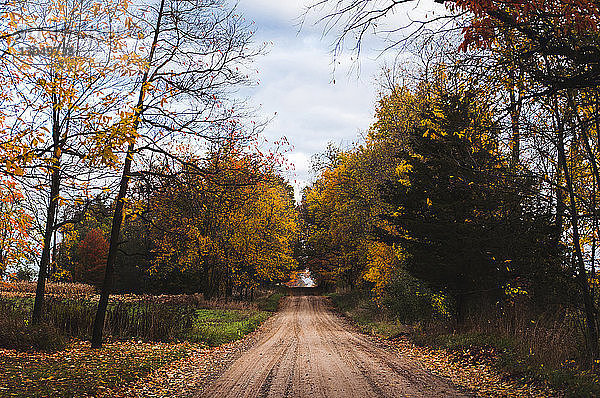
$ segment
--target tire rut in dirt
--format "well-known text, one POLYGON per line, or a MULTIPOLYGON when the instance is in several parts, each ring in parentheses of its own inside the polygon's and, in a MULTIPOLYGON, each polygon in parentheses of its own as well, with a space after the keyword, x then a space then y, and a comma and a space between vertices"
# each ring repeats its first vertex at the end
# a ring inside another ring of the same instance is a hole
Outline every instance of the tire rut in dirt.
POLYGON ((427 372, 416 364, 394 355, 366 336, 358 333, 344 320, 331 311, 325 298, 314 296, 293 296, 285 299, 280 312, 274 317, 258 342, 229 367, 204 393, 202 397, 258 397, 263 398, 296 397, 300 398, 327 397, 358 397, 362 398, 379 397, 462 397, 466 396, 447 381, 427 372))

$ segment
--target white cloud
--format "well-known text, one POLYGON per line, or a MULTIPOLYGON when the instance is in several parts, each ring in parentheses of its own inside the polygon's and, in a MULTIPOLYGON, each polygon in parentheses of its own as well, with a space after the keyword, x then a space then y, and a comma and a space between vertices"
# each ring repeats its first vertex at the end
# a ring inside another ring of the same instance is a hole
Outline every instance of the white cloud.
MULTIPOLYGON (((272 141, 285 135, 294 148, 288 159, 295 165, 296 177, 289 178, 296 181, 296 199, 300 197, 300 189, 310 181, 310 159, 313 154, 325 151, 328 142, 345 145, 357 140, 358 133, 367 129, 372 121, 376 96, 374 79, 385 59, 389 60, 393 54, 378 58, 380 47, 371 39, 362 55, 360 65, 360 76, 348 72, 358 64, 345 53, 337 61, 335 72, 332 63, 331 45, 335 37, 322 37, 322 28, 309 22, 299 31, 299 22, 308 0, 239 0, 239 10, 249 19, 255 21, 257 30, 256 37, 258 42, 272 42, 269 53, 257 61, 256 66, 259 72, 260 85, 244 94, 250 94, 253 104, 261 104, 261 112, 266 116, 278 115, 267 127, 264 134, 272 141)), ((399 24, 407 20, 406 13, 397 13, 393 18, 393 24, 399 24)), ((433 0, 424 0, 428 5, 433 0)))
POLYGON ((275 0, 240 0, 238 4, 248 17, 258 22, 261 21, 268 21, 272 23, 295 23, 299 18, 305 8, 306 0, 283 0, 279 1, 275 0))

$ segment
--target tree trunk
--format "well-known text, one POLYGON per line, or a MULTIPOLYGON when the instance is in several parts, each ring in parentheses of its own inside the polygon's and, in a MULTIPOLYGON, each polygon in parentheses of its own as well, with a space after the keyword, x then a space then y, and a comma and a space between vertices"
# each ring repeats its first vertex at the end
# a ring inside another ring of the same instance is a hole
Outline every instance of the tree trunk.
POLYGON ((102 335, 109 295, 112 288, 114 268, 119 241, 120 231, 123 218, 124 205, 127 192, 128 185, 134 148, 134 144, 130 143, 128 149, 121 180, 112 222, 109 250, 107 260, 104 279, 99 302, 94 321, 91 344, 93 349, 102 347, 102 335))
POLYGON ((44 234, 42 254, 40 262, 32 320, 33 324, 38 324, 41 320, 43 314, 45 293, 45 285, 46 281, 51 249, 51 243, 55 221, 55 217, 58 201, 60 182, 60 169, 57 163, 52 166, 50 194, 50 200, 48 208, 44 234))
POLYGON ((467 309, 466 294, 460 293, 455 295, 456 313, 456 322, 457 326, 461 326, 465 323, 467 316, 467 309))
MULTIPOLYGON (((124 207, 130 176, 132 162, 135 146, 134 142, 131 142, 128 147, 117 197, 115 211, 113 217, 105 274, 98 306, 94 322, 91 342, 92 348, 100 348, 102 345, 102 335, 108 300, 112 286, 112 282, 114 271, 114 267, 118 246, 123 216, 124 207)), ((152 45, 148 58, 148 67, 142 78, 140 91, 138 101, 135 109, 132 130, 137 132, 141 115, 143 111, 144 101, 150 69, 152 65, 160 31, 162 18, 164 11, 165 0, 162 0, 157 17, 152 45)))
POLYGON ((565 179, 569 196, 569 209, 571 224, 574 250, 576 258, 575 258, 578 271, 577 279, 582 292, 587 331, 589 339, 590 349, 593 358, 598 358, 598 337, 594 309, 594 305, 591 298, 589 285, 582 252, 579 231, 579 223, 574 189, 569 171, 564 144, 564 131, 562 122, 559 119, 558 110, 556 110, 558 132, 557 149, 560 162, 565 179))
POLYGON ((559 158, 557 163, 556 182, 556 216, 554 228, 555 228, 554 232, 555 234, 554 239, 557 246, 560 244, 563 230, 565 207, 564 200, 564 193, 561 186, 562 172, 562 168, 560 159, 559 158))
MULTIPOLYGON (((61 144, 59 116, 59 107, 53 107, 52 122, 52 132, 54 149, 49 168, 51 170, 50 185, 50 194, 45 227, 44 234, 42 253, 40 261, 34 306, 32 317, 32 324, 38 324, 41 320, 44 309, 45 289, 51 250, 51 244, 57 210, 60 187, 60 170, 61 144)), ((55 99, 53 103, 58 103, 55 99)))
POLYGON ((52 247, 51 266, 49 277, 51 277, 56 273, 57 250, 57 229, 54 229, 54 234, 52 247))
POLYGON ((512 68, 509 73, 511 86, 509 94, 510 100, 510 106, 511 128, 512 132, 511 141, 511 158, 510 165, 512 171, 515 172, 520 160, 520 120, 521 110, 522 90, 520 90, 515 81, 514 72, 512 68))
POLYGON ((226 293, 225 291, 226 297, 232 297, 233 295, 233 284, 232 279, 230 275, 228 275, 226 285, 226 293))
POLYGON ((204 271, 202 277, 202 291, 203 297, 206 301, 207 300, 211 298, 211 292, 210 288, 211 286, 211 282, 212 266, 208 265, 204 265, 203 270, 204 271))

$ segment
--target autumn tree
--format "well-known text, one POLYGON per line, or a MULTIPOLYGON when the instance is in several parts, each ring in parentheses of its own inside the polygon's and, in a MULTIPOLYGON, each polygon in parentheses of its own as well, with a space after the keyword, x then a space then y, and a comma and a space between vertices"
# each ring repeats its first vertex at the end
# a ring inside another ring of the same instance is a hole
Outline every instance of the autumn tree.
POLYGON ((78 258, 74 270, 73 280, 78 282, 91 283, 89 284, 99 285, 103 276, 108 246, 108 242, 101 230, 95 229, 88 231, 79 244, 77 248, 77 254, 78 258))
POLYGON ((298 267, 292 253, 298 233, 298 223, 293 198, 286 183, 258 160, 248 156, 215 154, 212 158, 200 164, 202 172, 181 173, 178 178, 162 178, 150 199, 148 216, 152 221, 151 233, 155 256, 150 273, 171 275, 186 274, 187 278, 198 282, 195 288, 208 298, 216 296, 250 291, 257 287, 284 281, 289 270, 298 267))
MULTIPOLYGON (((108 128, 115 123, 110 118, 116 115, 124 95, 120 93, 118 79, 125 77, 136 68, 136 57, 125 49, 124 40, 131 35, 130 22, 125 16, 129 2, 123 1, 92 2, 75 0, 66 2, 46 1, 5 3, 2 10, 4 20, 8 21, 3 27, 3 55, 0 59, 3 79, 8 83, 3 87, 6 109, 4 134, 11 139, 4 144, 5 172, 20 176, 23 184, 28 188, 42 190, 47 195, 42 247, 33 319, 39 322, 43 309, 44 288, 50 259, 52 237, 56 227, 56 219, 61 204, 69 195, 61 188, 72 187, 79 191, 90 189, 89 181, 82 177, 81 166, 95 162, 110 164, 116 159, 105 149, 123 140, 122 135, 108 128)), ((78 200, 86 195, 75 194, 78 200)))
POLYGON ((193 148, 200 151, 206 148, 206 144, 233 141, 246 141, 248 130, 242 129, 239 123, 240 110, 228 95, 235 86, 248 83, 248 62, 260 52, 260 48, 253 48, 251 44, 252 34, 248 23, 222 0, 162 0, 139 5, 133 12, 133 23, 141 28, 138 51, 145 62, 145 67, 137 77, 135 88, 136 94, 118 126, 131 138, 128 142, 123 164, 111 230, 105 277, 94 325, 92 340, 92 347, 101 347, 102 329, 111 286, 127 195, 129 181, 133 174, 134 157, 141 152, 154 154, 179 163, 186 163, 186 159, 179 155, 182 147, 193 148))
POLYGON ((99 285, 103 274, 104 266, 97 263, 98 260, 91 261, 92 257, 98 259, 106 259, 106 255, 103 240, 105 240, 109 230, 111 211, 110 206, 106 202, 106 195, 99 195, 81 204, 73 204, 69 203, 64 205, 64 216, 73 221, 62 225, 58 230, 59 238, 59 243, 53 259, 53 268, 50 276, 53 281, 77 281, 99 285), (96 268, 95 277, 90 279, 86 275, 91 268, 96 268), (90 256, 86 253, 97 253, 90 256), (87 255, 88 259, 84 259, 87 255))
POLYGON ((19 184, 9 177, 4 177, 0 182, 0 279, 10 270, 13 270, 19 266, 32 260, 37 254, 38 247, 37 242, 34 236, 34 229, 32 228, 33 218, 26 210, 23 206, 24 197, 19 184))

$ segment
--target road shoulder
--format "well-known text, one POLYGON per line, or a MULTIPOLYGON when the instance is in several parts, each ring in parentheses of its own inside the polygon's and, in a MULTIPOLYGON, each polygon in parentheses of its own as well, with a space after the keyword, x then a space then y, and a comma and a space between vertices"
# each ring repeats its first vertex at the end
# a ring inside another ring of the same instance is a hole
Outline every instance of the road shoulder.
POLYGON ((269 329, 276 312, 258 328, 241 339, 233 342, 214 347, 197 346, 191 349, 187 357, 176 361, 155 371, 146 377, 141 379, 123 391, 115 392, 115 397, 155 398, 187 398, 201 396, 205 388, 218 378, 245 352, 255 345, 264 331, 269 329))

